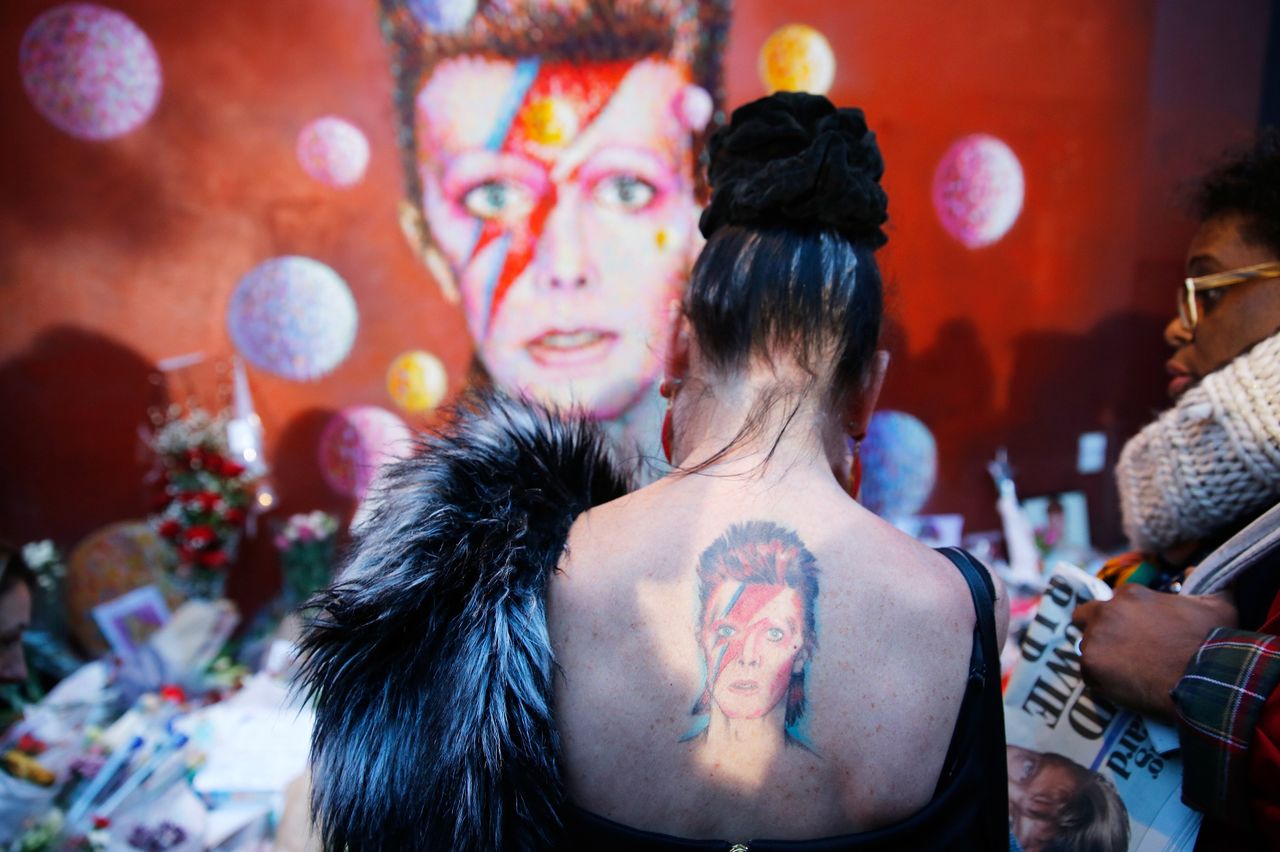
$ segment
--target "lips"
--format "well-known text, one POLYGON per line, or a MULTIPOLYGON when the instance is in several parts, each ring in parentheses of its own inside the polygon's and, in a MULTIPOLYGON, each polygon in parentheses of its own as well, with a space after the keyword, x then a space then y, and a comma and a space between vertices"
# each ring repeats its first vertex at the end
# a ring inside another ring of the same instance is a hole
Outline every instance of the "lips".
POLYGON ((1182 395, 1190 385, 1194 383, 1195 379, 1186 368, 1171 358, 1165 365, 1167 374, 1172 376, 1167 388, 1169 396, 1175 399, 1182 395))
POLYGON ((526 344, 526 349, 534 361, 545 367, 577 366, 594 364, 607 357, 618 340, 618 334, 613 332, 587 328, 568 330, 550 330, 526 344))
POLYGON ((760 687, 757 681, 751 680, 739 680, 730 683, 728 687, 731 692, 742 695, 752 695, 759 691, 760 687))

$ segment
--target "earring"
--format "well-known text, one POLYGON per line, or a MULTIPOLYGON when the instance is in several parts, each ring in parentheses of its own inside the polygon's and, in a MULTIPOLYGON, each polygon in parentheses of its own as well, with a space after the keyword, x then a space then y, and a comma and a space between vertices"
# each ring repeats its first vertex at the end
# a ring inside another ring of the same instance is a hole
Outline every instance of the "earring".
POLYGON ((853 448, 849 474, 849 494, 855 501, 859 501, 862 479, 862 462, 860 454, 860 448, 862 440, 861 436, 851 437, 853 448))
POLYGON ((676 393, 682 384, 681 380, 668 378, 663 380, 659 387, 659 394, 668 401, 661 429, 661 444, 664 456, 668 464, 674 466, 672 450, 673 434, 673 404, 676 393))

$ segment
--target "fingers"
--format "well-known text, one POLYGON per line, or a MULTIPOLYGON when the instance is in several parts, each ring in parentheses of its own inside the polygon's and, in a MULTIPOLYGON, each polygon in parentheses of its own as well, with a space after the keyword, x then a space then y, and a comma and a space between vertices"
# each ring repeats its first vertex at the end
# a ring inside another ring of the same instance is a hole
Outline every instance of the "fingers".
POLYGON ((1088 629, 1088 625, 1097 618, 1103 602, 1089 601, 1077 605, 1072 616, 1071 623, 1079 628, 1083 631, 1088 629))

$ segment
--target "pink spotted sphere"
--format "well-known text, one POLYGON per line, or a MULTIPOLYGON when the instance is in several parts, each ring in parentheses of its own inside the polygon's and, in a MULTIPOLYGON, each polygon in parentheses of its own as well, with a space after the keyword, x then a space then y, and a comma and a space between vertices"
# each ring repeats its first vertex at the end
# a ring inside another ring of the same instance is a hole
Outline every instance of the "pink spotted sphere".
POLYGON ((406 456, 411 450, 411 433, 404 421, 389 411, 377 406, 361 405, 344 408, 330 419, 322 432, 319 449, 319 462, 324 479, 339 494, 363 500, 381 468, 387 463, 406 456))
POLYGON ((243 276, 236 286, 227 309, 227 324, 229 336, 241 355, 258 368, 295 381, 312 381, 329 373, 345 360, 354 344, 358 325, 358 313, 354 298, 347 284, 333 269, 318 261, 304 256, 283 256, 264 261, 243 276))
POLYGON ((296 144, 296 155, 301 168, 312 178, 328 187, 345 188, 355 185, 363 178, 369 161, 370 151, 367 139, 361 130, 353 124, 339 117, 326 116, 309 122, 299 133, 296 144))
POLYGON ((120 12, 91 3, 69 3, 52 8, 39 16, 28 28, 20 45, 19 68, 25 89, 36 110, 58 128, 72 136, 90 140, 107 140, 127 134, 147 121, 156 108, 161 92, 161 67, 151 40, 134 22, 120 12))
POLYGON ((933 203, 941 224, 948 233, 968 248, 975 249, 995 243, 1005 235, 1016 221, 1021 211, 1024 197, 1024 180, 1022 168, 1012 149, 998 138, 984 134, 975 134, 958 139, 944 154, 935 172, 932 189, 933 203))

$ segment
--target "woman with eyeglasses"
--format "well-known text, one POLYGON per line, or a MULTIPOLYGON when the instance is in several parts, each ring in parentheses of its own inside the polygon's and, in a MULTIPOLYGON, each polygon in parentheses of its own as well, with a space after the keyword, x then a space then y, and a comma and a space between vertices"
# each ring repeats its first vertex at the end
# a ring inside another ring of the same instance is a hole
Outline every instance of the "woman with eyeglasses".
POLYGON ((327 847, 335 849, 564 850, 1008 850, 1010 838, 998 651, 1007 623, 1007 603, 983 568, 960 551, 934 552, 856 504, 855 444, 865 430, 887 362, 877 350, 883 293, 874 251, 886 242, 882 155, 861 113, 811 94, 780 93, 741 107, 710 143, 711 202, 699 224, 707 239, 682 302, 673 306, 670 357, 662 390, 670 405, 661 440, 677 472, 630 494, 605 461, 598 430, 504 399, 481 399, 396 472, 376 516, 364 526, 345 581, 320 599, 323 611, 304 639, 306 683, 317 699, 312 756, 315 807, 327 847))
POLYGON ((1184 765, 1183 800, 1207 814, 1198 848, 1280 849, 1280 610, 1280 131, 1264 133, 1253 147, 1226 160, 1200 182, 1194 198, 1199 227, 1188 248, 1185 280, 1177 290, 1178 312, 1164 333, 1174 352, 1167 365, 1172 406, 1125 445, 1117 470, 1126 533, 1140 552, 1113 560, 1102 575, 1120 588, 1113 601, 1082 605, 1075 614, 1084 631, 1082 665, 1085 677, 1096 689, 1126 708, 1179 724, 1184 765))

